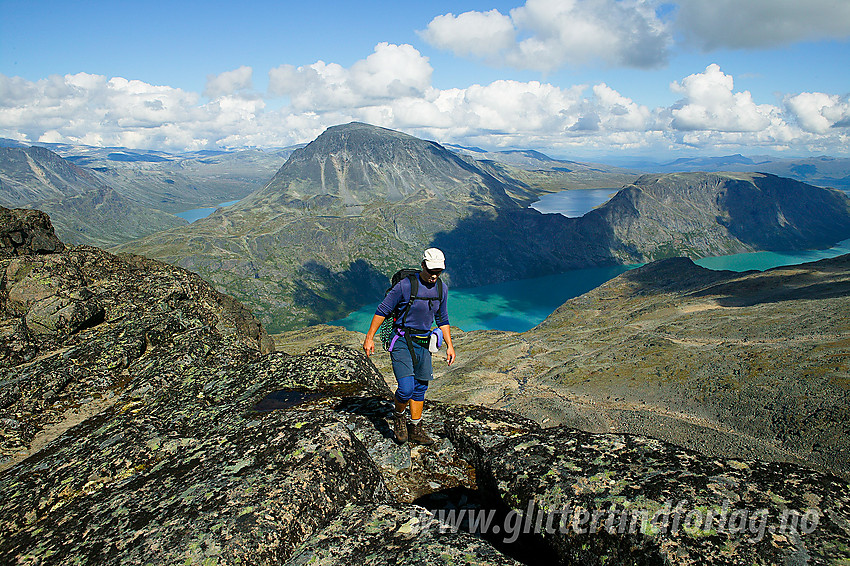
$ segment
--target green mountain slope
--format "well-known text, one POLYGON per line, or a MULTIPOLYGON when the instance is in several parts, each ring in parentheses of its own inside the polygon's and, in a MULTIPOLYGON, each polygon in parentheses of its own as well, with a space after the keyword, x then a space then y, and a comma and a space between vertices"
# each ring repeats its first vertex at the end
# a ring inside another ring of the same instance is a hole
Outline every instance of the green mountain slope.
POLYGON ((742 273, 706 270, 683 258, 665 259, 625 273, 591 292, 566 302, 538 326, 522 334, 495 331, 459 333, 454 340, 460 358, 448 371, 442 370, 429 397, 443 401, 483 403, 523 414, 549 426, 565 424, 593 432, 616 432, 648 435, 711 455, 777 460, 802 460, 850 477, 850 404, 850 359, 847 354, 850 335, 850 255, 806 264, 742 273))
POLYGON ((185 220, 159 210, 146 207, 116 192, 93 172, 69 162, 51 151, 40 147, 0 148, 0 206, 38 208, 49 213, 59 237, 68 243, 111 246, 186 224, 185 220))
POLYGON ((363 123, 332 127, 307 146, 294 152, 269 184, 238 203, 189 226, 127 244, 121 249, 177 264, 195 271, 248 304, 272 331, 336 319, 382 295, 389 275, 399 268, 416 264, 423 249, 433 245, 447 252, 448 276, 454 286, 470 286, 548 274, 583 267, 637 262, 676 255, 703 256, 762 249, 771 244, 758 234, 783 234, 778 244, 798 247, 824 245, 850 236, 850 200, 841 193, 798 184, 789 189, 783 180, 762 175, 650 177, 634 182, 602 208, 577 219, 542 214, 519 205, 509 193, 518 190, 438 144, 363 123), (773 207, 783 216, 753 216, 738 199, 773 207))

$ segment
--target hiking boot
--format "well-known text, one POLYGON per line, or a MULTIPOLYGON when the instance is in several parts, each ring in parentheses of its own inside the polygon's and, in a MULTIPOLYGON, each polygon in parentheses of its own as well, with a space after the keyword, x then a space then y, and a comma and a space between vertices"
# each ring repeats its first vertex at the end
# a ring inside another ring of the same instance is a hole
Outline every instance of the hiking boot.
POLYGON ((403 444, 408 441, 407 418, 405 412, 400 415, 394 415, 393 430, 396 439, 399 444, 403 444))
POLYGON ((412 442, 426 446, 434 444, 434 440, 426 434, 423 426, 420 422, 410 426, 408 438, 412 442))

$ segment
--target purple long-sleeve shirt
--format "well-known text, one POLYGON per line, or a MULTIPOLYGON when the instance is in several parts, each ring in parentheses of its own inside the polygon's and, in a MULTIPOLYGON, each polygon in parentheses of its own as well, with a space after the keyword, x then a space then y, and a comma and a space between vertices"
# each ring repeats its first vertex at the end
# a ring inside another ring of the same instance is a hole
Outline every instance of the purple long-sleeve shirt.
MULTIPOLYGON (((419 299, 415 300, 404 320, 399 322, 404 326, 425 332, 429 331, 433 322, 440 326, 449 324, 447 306, 448 286, 439 279, 434 284, 428 285, 419 278, 417 295, 419 299), (436 284, 443 285, 443 294, 442 301, 439 301, 439 290, 436 284), (422 300, 423 297, 431 300, 422 300)), ((397 306, 402 313, 410 299, 411 293, 411 283, 409 278, 404 278, 390 290, 376 310, 377 316, 390 317, 397 306)))

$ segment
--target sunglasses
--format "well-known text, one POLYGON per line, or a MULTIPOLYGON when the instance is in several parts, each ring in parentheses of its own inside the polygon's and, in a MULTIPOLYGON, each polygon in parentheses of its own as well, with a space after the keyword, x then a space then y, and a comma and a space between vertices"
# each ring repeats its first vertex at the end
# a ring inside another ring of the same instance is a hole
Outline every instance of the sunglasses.
POLYGON ((442 273, 443 269, 438 269, 432 270, 428 268, 425 266, 423 266, 423 270, 429 275, 434 276, 438 276, 442 273))

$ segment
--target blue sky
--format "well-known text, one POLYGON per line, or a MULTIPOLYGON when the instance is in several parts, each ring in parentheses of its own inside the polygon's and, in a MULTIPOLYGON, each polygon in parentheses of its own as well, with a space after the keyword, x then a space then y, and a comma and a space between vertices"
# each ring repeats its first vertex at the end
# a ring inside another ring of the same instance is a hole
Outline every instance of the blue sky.
POLYGON ((310 141, 328 126, 358 119, 435 140, 496 149, 533 147, 557 157, 586 158, 627 154, 663 158, 683 155, 766 154, 793 156, 827 154, 847 156, 850 145, 850 0, 539 0, 452 2, 250 2, 57 2, 0 0, 0 136, 29 141, 51 141, 173 150, 244 146, 277 147, 310 141))

